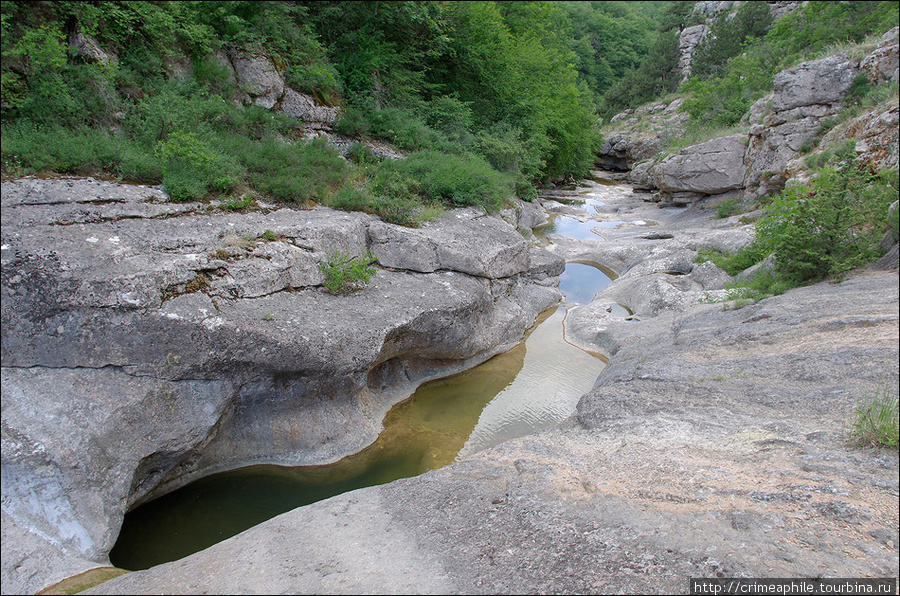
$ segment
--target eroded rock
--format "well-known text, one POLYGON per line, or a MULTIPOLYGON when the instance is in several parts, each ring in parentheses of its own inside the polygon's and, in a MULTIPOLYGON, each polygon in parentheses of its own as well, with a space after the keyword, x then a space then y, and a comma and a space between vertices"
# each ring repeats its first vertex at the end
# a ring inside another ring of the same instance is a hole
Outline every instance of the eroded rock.
POLYGON ((687 147, 659 162, 654 169, 654 177, 656 185, 663 193, 688 192, 710 195, 718 194, 741 187, 744 179, 744 154, 746 150, 746 138, 742 135, 732 135, 714 139, 700 144, 687 147))
POLYGON ((2 290, 4 591, 34 592, 77 570, 104 564, 126 509, 208 472, 259 462, 291 464, 325 463, 362 449, 379 435, 383 415, 422 381, 473 366, 517 342, 539 313, 560 300, 557 284, 562 260, 528 246, 514 226, 471 210, 453 211, 419 230, 391 226, 363 213, 265 208, 247 213, 222 212, 198 203, 171 204, 158 188, 80 179, 19 179, 2 184, 2 290), (319 264, 335 251, 358 255, 374 248, 382 266, 369 285, 347 297, 325 293, 319 264), (385 246, 409 237, 434 250, 436 268, 415 267, 414 259, 397 260, 374 239, 385 238, 385 246), (20 565, 25 554, 6 556, 7 535, 46 566, 25 565, 28 572, 18 576, 6 563, 20 565))

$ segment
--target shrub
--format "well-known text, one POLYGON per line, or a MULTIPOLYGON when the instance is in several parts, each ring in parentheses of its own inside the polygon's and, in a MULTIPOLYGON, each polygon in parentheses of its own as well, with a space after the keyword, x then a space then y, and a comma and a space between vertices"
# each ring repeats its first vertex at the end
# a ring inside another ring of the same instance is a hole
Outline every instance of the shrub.
POLYGON ((375 198, 373 209, 375 213, 382 219, 387 222, 405 226, 416 227, 418 223, 416 216, 421 206, 420 202, 412 197, 408 197, 384 195, 380 195, 375 198))
POLYGON ((741 206, 740 200, 736 198, 731 198, 723 201, 716 206, 716 218, 721 219, 727 218, 740 212, 741 206))
POLYGON ((223 201, 220 205, 221 209, 232 211, 242 211, 251 208, 254 204, 254 198, 250 193, 241 198, 231 197, 223 201))
POLYGON ((897 199, 897 171, 893 170, 874 175, 866 169, 858 167, 852 151, 841 151, 844 163, 843 169, 824 168, 806 185, 789 186, 779 195, 774 197, 763 218, 758 221, 754 241, 742 250, 727 254, 701 249, 697 259, 709 260, 733 275, 773 254, 775 261, 774 271, 760 276, 752 282, 752 287, 774 294, 782 292, 789 288, 837 276, 877 258, 883 250, 880 245, 889 224, 887 220, 890 204, 897 199))
POLYGON ((756 243, 767 248, 776 255, 776 270, 782 278, 793 281, 797 285, 840 274, 879 257, 879 243, 884 234, 888 207, 896 196, 896 190, 891 191, 890 186, 879 182, 867 171, 858 168, 852 160, 841 171, 830 168, 822 169, 808 186, 790 186, 779 196, 775 198, 765 217, 758 222, 756 243))
POLYGON ((259 192, 278 200, 287 202, 324 201, 345 181, 348 168, 336 151, 319 140, 291 143, 268 137, 257 143, 248 143, 240 137, 234 137, 233 142, 237 157, 248 171, 251 185, 259 192))
POLYGON ((512 194, 512 178, 496 171, 482 158, 474 155, 458 156, 438 153, 430 151, 422 151, 410 155, 407 159, 397 163, 395 167, 402 174, 415 181, 420 196, 428 201, 441 203, 449 207, 466 206, 480 206, 491 212, 499 210, 504 199, 512 194))
POLYGON ((324 286, 331 294, 345 295, 357 290, 368 284, 371 278, 377 271, 372 265, 376 260, 373 253, 369 251, 363 256, 353 256, 347 253, 337 251, 329 253, 325 262, 319 263, 319 267, 325 277, 324 286))
POLYGON ((229 191, 242 177, 241 167, 232 159, 211 149, 196 134, 174 130, 168 138, 158 143, 154 152, 162 164, 163 185, 173 201, 184 201, 203 198, 212 188, 220 193, 229 191))
POLYGON ((373 208, 374 198, 367 188, 358 188, 351 183, 347 183, 340 187, 337 192, 326 201, 327 205, 333 208, 348 211, 368 211, 373 208))
POLYGON ((351 161, 358 164, 376 163, 378 159, 372 149, 368 146, 362 143, 355 143, 348 149, 346 157, 351 161))

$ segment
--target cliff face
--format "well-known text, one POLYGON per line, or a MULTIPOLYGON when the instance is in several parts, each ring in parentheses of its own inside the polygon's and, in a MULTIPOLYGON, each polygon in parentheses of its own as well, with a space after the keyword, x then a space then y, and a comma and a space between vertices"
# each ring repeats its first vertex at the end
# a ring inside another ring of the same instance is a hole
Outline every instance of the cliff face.
POLYGON ((455 211, 416 230, 390 225, 366 214, 268 207, 239 215, 197 203, 173 204, 159 188, 116 184, 88 179, 57 178, 4 181, 2 189, 2 313, 4 590, 32 592, 79 570, 105 562, 126 508, 206 473, 264 461, 293 465, 331 462, 374 441, 386 411, 426 379, 469 367, 516 343, 540 312, 557 302, 562 260, 527 244, 515 225, 541 220, 535 206, 523 204, 503 214, 511 223, 473 209, 455 211), (335 250, 358 256, 371 248, 381 267, 367 287, 345 297, 325 293, 320 265, 335 250))
MULTIPOLYGON (((694 54, 697 48, 707 37, 710 33, 710 28, 723 12, 730 11, 740 6, 744 2, 729 0, 696 1, 690 15, 701 18, 703 22, 681 29, 679 36, 679 58, 677 66, 681 82, 685 82, 690 78, 694 54)), ((773 22, 801 8, 805 2, 793 1, 775 1, 766 3, 773 22)))
POLYGON ((896 27, 884 35, 876 47, 861 58, 845 53, 803 63, 775 75, 773 94, 762 98, 752 106, 743 119, 747 132, 685 147, 664 158, 659 152, 673 139, 684 133, 688 115, 678 113, 680 100, 647 106, 613 117, 612 127, 598 156, 598 164, 630 171, 629 179, 639 187, 660 191, 656 198, 664 203, 687 204, 704 197, 734 191, 749 199, 780 191, 788 180, 801 174, 805 144, 821 138, 823 147, 841 140, 856 140, 859 159, 878 168, 897 168, 898 144, 897 130, 898 116, 896 98, 830 131, 825 122, 844 111, 855 79, 864 74, 871 85, 898 81, 898 31, 896 27))

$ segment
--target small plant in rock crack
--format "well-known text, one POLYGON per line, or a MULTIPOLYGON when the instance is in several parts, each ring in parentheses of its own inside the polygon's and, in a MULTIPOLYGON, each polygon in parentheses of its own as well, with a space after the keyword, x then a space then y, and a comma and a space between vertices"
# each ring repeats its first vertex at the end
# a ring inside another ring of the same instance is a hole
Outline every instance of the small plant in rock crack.
POLYGON ((891 389, 887 383, 882 383, 876 390, 874 395, 865 395, 860 397, 855 408, 855 421, 850 432, 851 437, 862 443, 874 446, 880 445, 897 448, 898 444, 898 398, 897 389, 891 389))
POLYGON ((377 270, 373 265, 377 259, 370 250, 361 256, 354 256, 348 253, 338 251, 329 253, 326 261, 318 264, 325 277, 324 286, 331 294, 345 295, 360 289, 368 283, 377 270))

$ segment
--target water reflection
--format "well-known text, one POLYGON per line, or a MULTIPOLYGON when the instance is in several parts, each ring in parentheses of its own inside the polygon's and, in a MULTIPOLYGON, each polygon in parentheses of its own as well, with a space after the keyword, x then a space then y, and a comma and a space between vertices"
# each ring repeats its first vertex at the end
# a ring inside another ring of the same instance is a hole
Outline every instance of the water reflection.
MULTIPOLYGON (((384 420, 385 430, 371 446, 334 464, 302 467, 254 466, 206 477, 140 507, 126 515, 118 540, 110 556, 113 565, 127 569, 142 569, 189 555, 286 511, 355 489, 418 475, 451 463, 463 447, 488 403, 517 380, 530 350, 529 366, 538 369, 525 373, 530 380, 541 377, 539 353, 558 349, 563 337, 555 308, 543 314, 524 342, 468 371, 423 384, 410 399, 392 408, 384 420), (547 341, 553 342, 554 348, 541 347, 547 341)), ((593 377, 599 374, 603 362, 587 356, 595 362, 593 377)), ((565 344, 569 349, 584 353, 565 344)))
POLYGON ((560 308, 527 339, 524 366, 512 383, 497 394, 484 408, 476 425, 459 455, 461 458, 511 439, 527 435, 558 423, 572 414, 580 398, 590 390, 604 365, 601 360, 565 342, 563 335, 564 308, 560 308))
POLYGON ((564 272, 560 277, 560 289, 563 293, 568 304, 585 304, 590 303, 596 293, 607 287, 612 280, 611 276, 600 268, 594 265, 579 263, 567 263, 564 272))
POLYGON ((535 230, 535 235, 539 237, 546 237, 552 234, 558 234, 577 239, 602 241, 604 239, 596 233, 592 232, 592 229, 598 226, 598 222, 593 220, 582 221, 576 218, 559 215, 550 215, 550 222, 546 225, 535 230))

